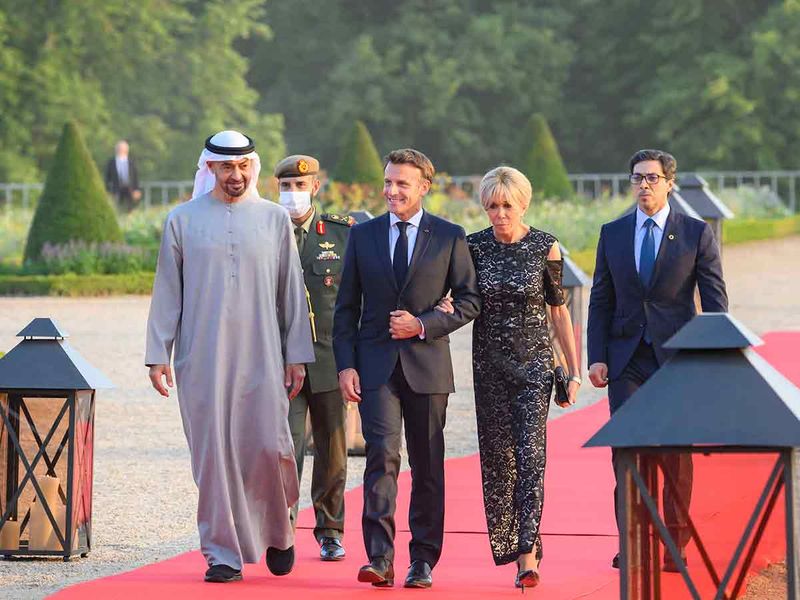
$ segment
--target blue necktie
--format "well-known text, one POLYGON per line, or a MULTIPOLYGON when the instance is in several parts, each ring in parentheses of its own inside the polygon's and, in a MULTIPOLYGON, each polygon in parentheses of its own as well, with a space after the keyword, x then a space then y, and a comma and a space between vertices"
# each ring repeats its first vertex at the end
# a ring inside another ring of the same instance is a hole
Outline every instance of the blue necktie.
POLYGON ((654 268, 655 260, 655 243, 653 229, 655 223, 652 218, 648 218, 644 223, 646 230, 644 238, 641 245, 639 260, 639 273, 642 284, 646 287, 649 285, 654 268))
POLYGON ((399 236, 394 248, 393 261, 393 268, 398 289, 402 289, 408 270, 408 239, 406 230, 410 223, 399 221, 397 225, 399 232, 399 236))

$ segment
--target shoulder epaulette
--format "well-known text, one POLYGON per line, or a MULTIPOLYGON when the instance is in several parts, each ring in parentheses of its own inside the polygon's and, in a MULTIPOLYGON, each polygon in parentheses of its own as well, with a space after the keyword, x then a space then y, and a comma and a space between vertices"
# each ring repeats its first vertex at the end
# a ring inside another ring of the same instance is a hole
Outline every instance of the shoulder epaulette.
POLYGON ((354 218, 350 216, 343 216, 330 213, 326 213, 321 215, 321 219, 330 222, 350 227, 356 222, 354 218))

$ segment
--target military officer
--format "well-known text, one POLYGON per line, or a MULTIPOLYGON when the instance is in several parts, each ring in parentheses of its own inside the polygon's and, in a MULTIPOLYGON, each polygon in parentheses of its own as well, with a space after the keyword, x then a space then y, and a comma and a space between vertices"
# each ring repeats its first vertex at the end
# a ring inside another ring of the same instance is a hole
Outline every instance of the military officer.
MULTIPOLYGON (((334 306, 339 286, 343 258, 352 222, 350 218, 331 214, 321 214, 312 201, 320 189, 318 161, 309 155, 291 155, 276 164, 274 174, 279 183, 279 202, 289 213, 292 220, 304 275, 316 362, 307 365, 307 375, 302 390, 290 403, 289 421, 294 443, 299 478, 301 478, 306 447, 306 414, 309 413, 314 443, 314 456, 311 491, 316 520, 314 534, 320 546, 320 558, 325 561, 337 561, 346 557, 342 542, 344 522, 344 498, 347 457, 345 429, 345 408, 338 385, 338 377, 332 350, 332 327, 334 306)), ((292 520, 296 523, 297 509, 297 504, 292 509, 292 520)))

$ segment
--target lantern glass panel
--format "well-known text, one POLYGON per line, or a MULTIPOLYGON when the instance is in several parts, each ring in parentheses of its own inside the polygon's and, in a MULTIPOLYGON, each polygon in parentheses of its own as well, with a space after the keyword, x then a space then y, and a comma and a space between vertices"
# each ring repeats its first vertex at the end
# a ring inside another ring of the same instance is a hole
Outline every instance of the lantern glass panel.
POLYGON ((94 392, 87 390, 77 392, 75 415, 75 428, 73 486, 73 510, 72 523, 80 545, 87 545, 86 540, 90 534, 89 530, 91 519, 93 452, 93 408, 94 392))
POLYGON ((16 482, 11 482, 16 490, 25 482, 18 499, 16 509, 18 518, 23 524, 22 539, 28 538, 28 550, 57 550, 61 548, 50 521, 33 484, 32 478, 27 478, 26 462, 33 467, 33 474, 63 535, 64 531, 68 460, 67 459, 69 421, 68 398, 62 397, 11 396, 10 407, 11 420, 15 427, 22 456, 16 456, 17 472, 16 482), (40 449, 46 442, 41 456, 37 459, 40 449))
POLYGON ((6 431, 5 419, 2 415, 8 416, 8 393, 0 393, 0 519, 5 512, 7 504, 7 495, 8 485, 7 481, 8 475, 8 446, 9 442, 6 431))
MULTIPOLYGON (((676 546, 683 549, 692 583, 700 598, 713 597, 729 569, 732 557, 736 557, 736 568, 731 571, 726 586, 729 594, 735 589, 750 546, 758 537, 755 556, 785 556, 784 514, 778 464, 780 454, 772 452, 748 453, 746 449, 706 454, 687 448, 667 451, 653 449, 629 450, 625 452, 636 466, 636 475, 625 473, 622 485, 626 496, 625 521, 627 528, 627 572, 625 583, 631 600, 652 598, 655 590, 660 590, 661 597, 677 600, 692 598, 692 592, 680 574, 675 571, 676 562, 664 541, 664 532, 668 532, 676 546), (660 525, 652 517, 652 507, 657 507, 660 525), (713 568, 706 569, 706 558, 713 568)), ((754 563, 748 568, 759 570, 764 564, 754 563)), ((738 593, 744 595, 742 586, 738 593)))

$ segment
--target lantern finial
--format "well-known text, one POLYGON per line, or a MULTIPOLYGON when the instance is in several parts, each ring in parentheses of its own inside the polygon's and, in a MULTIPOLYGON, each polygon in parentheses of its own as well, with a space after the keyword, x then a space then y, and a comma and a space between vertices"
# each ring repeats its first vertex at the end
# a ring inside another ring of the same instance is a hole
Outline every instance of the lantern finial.
POLYGON ((69 334, 61 329, 54 319, 48 318, 35 318, 21 331, 17 335, 17 337, 59 338, 62 339, 70 336, 69 334))

